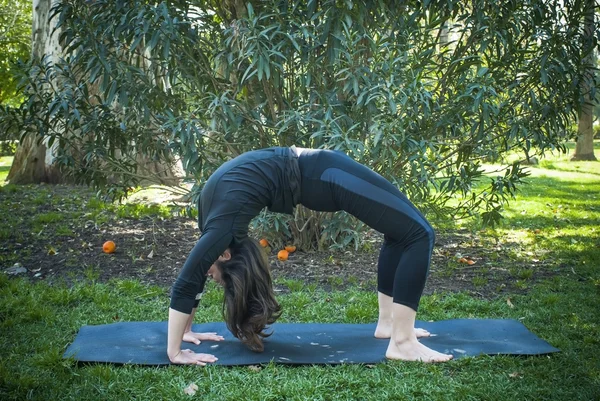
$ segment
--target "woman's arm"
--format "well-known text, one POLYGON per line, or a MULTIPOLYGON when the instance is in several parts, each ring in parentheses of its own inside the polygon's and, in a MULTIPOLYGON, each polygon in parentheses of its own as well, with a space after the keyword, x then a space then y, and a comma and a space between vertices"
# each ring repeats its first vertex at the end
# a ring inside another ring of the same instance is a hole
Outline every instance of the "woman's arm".
POLYGON ((196 306, 195 308, 193 308, 191 313, 188 318, 184 333, 187 332, 191 331, 191 329, 193 322, 197 310, 196 306))
POLYGON ((181 352, 181 343, 186 326, 191 315, 185 314, 169 307, 168 334, 168 340, 167 353, 172 363, 181 352))
POLYGON ((204 366, 207 363, 211 363, 219 360, 214 355, 198 353, 195 353, 188 349, 181 350, 181 344, 184 332, 189 320, 190 315, 175 310, 170 308, 169 312, 168 335, 168 342, 167 353, 170 361, 175 364, 192 364, 204 366))
POLYGON ((233 238, 232 234, 227 230, 216 228, 206 228, 186 260, 172 289, 170 308, 183 313, 188 317, 191 313, 193 308, 197 306, 197 295, 203 291, 207 273, 211 266, 218 258, 229 246, 233 238))
POLYGON ((194 318, 197 308, 194 308, 189 316, 183 336, 183 342, 189 342, 198 345, 203 341, 220 341, 225 340, 223 336, 219 335, 215 332, 208 332, 198 333, 192 331, 192 326, 194 318))
MULTIPOLYGON (((196 354, 190 350, 181 350, 181 344, 187 329, 191 328, 196 301, 196 295, 203 290, 207 272, 212 265, 229 245, 232 237, 230 233, 225 231, 206 229, 188 257, 173 287, 169 314, 167 354, 172 363, 195 364, 203 365, 207 362, 213 362, 217 360, 213 355, 203 354, 196 354)), ((220 341, 222 337, 208 332, 208 337, 189 332, 191 334, 195 334, 195 338, 185 339, 196 344, 205 339, 220 341)))

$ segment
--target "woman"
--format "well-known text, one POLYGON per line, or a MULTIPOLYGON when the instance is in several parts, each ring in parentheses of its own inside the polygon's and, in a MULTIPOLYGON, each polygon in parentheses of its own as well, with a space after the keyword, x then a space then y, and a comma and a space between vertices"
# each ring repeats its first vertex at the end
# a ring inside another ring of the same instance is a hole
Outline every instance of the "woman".
POLYGON ((207 275, 225 287, 224 314, 228 327, 234 335, 255 351, 262 351, 265 326, 274 322, 280 314, 280 308, 274 296, 267 260, 259 245, 247 237, 248 224, 265 206, 275 212, 292 213, 295 206, 299 204, 316 211, 346 211, 385 235, 378 262, 378 288, 379 316, 374 337, 391 339, 385 355, 390 359, 442 362, 453 358, 431 349, 418 342, 417 337, 430 335, 424 330, 414 328, 417 308, 427 277, 434 240, 434 231, 428 222, 403 194, 386 179, 342 153, 328 150, 301 149, 293 147, 263 149, 243 154, 219 167, 206 183, 199 202, 199 223, 202 235, 190 254, 173 288, 169 314, 168 355, 172 363, 203 365, 217 360, 214 356, 180 349, 182 341, 198 343, 202 340, 223 340, 215 333, 191 333, 191 324, 207 275))

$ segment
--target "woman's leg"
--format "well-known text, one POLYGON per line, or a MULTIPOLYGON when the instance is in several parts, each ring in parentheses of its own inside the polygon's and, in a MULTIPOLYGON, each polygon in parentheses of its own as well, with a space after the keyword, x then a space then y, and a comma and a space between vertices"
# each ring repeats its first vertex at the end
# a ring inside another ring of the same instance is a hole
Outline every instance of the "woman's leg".
POLYGON ((378 265, 378 284, 379 318, 375 336, 381 338, 391 338, 386 353, 387 358, 413 361, 436 362, 448 361, 453 356, 443 354, 433 350, 418 342, 417 338, 429 336, 429 332, 414 327, 418 305, 426 279, 433 243, 433 229, 424 221, 419 228, 402 242, 386 237, 380 255, 378 265))
POLYGON ((431 362, 448 360, 452 356, 441 354, 418 343, 414 327, 416 312, 426 279, 434 240, 434 234, 432 228, 422 215, 396 187, 379 175, 349 158, 336 152, 325 152, 317 155, 313 154, 310 162, 300 159, 302 175, 302 204, 314 210, 345 210, 376 230, 385 234, 385 242, 381 252, 378 269, 378 285, 380 305, 380 323, 376 336, 380 337, 390 337, 390 344, 386 356, 391 359, 420 360, 431 362), (392 333, 388 336, 390 317, 392 333))
MULTIPOLYGON (((374 334, 376 338, 388 339, 391 338, 393 331, 393 298, 378 291, 378 299, 379 315, 377 325, 374 334)), ((432 334, 424 329, 415 327, 414 331, 416 338, 428 337, 432 334)))

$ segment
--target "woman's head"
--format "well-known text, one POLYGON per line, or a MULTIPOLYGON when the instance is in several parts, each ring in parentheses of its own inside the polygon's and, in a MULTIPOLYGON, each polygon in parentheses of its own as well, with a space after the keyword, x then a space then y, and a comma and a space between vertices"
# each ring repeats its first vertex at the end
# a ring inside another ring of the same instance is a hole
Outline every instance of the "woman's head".
POLYGON ((231 333, 254 351, 262 352, 264 348, 262 339, 271 334, 263 332, 266 326, 275 322, 280 315, 281 309, 274 295, 267 255, 257 241, 248 237, 236 242, 229 248, 230 257, 227 261, 221 258, 216 263, 220 271, 220 281, 224 288, 224 297, 223 312, 226 323, 231 333))

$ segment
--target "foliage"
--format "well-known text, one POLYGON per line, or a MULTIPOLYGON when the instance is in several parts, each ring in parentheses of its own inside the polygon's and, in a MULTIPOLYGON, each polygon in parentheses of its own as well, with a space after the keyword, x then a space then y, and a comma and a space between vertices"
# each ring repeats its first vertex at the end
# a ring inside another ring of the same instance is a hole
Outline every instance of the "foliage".
POLYGON ((333 250, 347 249, 351 244, 356 251, 361 244, 360 233, 366 226, 361 222, 346 212, 328 213, 316 212, 299 205, 295 210, 294 216, 272 213, 265 209, 251 222, 250 228, 255 232, 257 237, 267 237, 271 247, 275 249, 281 249, 287 244, 294 244, 300 249, 304 250, 329 248, 333 250))
POLYGON ((18 144, 16 141, 0 141, 0 156, 11 156, 15 154, 18 144))
MULTIPOLYGON (((152 3, 141 0, 84 2, 64 0, 53 10, 64 47, 64 60, 52 65, 46 58, 23 66, 22 87, 28 98, 19 111, 3 115, 5 126, 17 115, 27 131, 43 135, 60 144, 58 162, 68 167, 78 180, 101 187, 118 183, 121 190, 138 183, 136 154, 142 153, 170 161, 180 159, 190 178, 200 185, 222 161, 248 150, 275 145, 341 149, 388 178, 425 211, 458 218, 480 213, 486 223, 498 222, 502 207, 515 193, 525 174, 517 162, 488 175, 483 168, 485 160, 499 160, 511 149, 524 149, 529 156, 551 149, 559 149, 583 94, 579 92, 588 67, 584 57, 597 43, 582 43, 582 23, 586 2, 549 0, 499 2, 490 0, 411 2, 333 0, 281 2, 277 0, 216 2, 182 0, 152 3)), ((310 242, 316 247, 323 228, 315 225, 310 242)))
POLYGON ((15 106, 19 104, 21 100, 21 96, 17 91, 17 83, 13 78, 13 64, 17 59, 25 60, 29 58, 31 43, 32 7, 32 2, 29 0, 0 0, 0 54, 2 54, 2 58, 0 58, 0 104, 7 104, 15 106))

